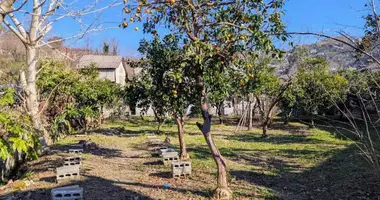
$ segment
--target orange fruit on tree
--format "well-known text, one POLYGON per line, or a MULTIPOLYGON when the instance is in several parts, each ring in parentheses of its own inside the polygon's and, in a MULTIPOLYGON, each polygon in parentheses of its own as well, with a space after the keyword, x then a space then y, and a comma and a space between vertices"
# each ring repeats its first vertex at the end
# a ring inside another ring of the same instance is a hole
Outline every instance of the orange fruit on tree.
POLYGON ((125 13, 129 14, 129 13, 132 11, 126 8, 124 8, 125 13))
POLYGON ((124 21, 122 25, 124 29, 125 28, 128 27, 128 23, 124 21))
POLYGON ((250 78, 254 78, 254 74, 249 74, 250 78))

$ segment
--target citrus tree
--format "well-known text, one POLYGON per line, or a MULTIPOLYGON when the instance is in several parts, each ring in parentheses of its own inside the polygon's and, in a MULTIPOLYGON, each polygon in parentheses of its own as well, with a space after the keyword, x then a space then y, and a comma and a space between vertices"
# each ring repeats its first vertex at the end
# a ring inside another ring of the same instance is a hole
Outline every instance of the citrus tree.
POLYGON ((293 90, 295 98, 292 99, 296 101, 296 106, 310 116, 311 120, 310 126, 314 128, 314 116, 319 114, 323 110, 324 110, 333 106, 338 102, 342 102, 345 98, 348 92, 348 81, 344 76, 337 74, 331 73, 328 63, 324 59, 318 58, 306 58, 300 65, 295 78, 293 82, 293 90))
POLYGON ((235 74, 235 88, 241 88, 242 95, 247 95, 252 94, 256 98, 256 102, 258 106, 261 115, 262 125, 262 136, 267 138, 267 129, 270 124, 275 113, 274 112, 278 104, 284 97, 285 92, 286 92, 291 84, 291 79, 289 78, 281 80, 274 72, 274 67, 269 66, 272 60, 273 59, 269 58, 261 57, 260 59, 256 59, 249 56, 245 59, 246 65, 245 63, 246 68, 242 69, 235 74), (241 78, 243 74, 248 74, 248 76, 241 78))
POLYGON ((152 106, 154 110, 159 111, 158 115, 171 115, 177 124, 180 148, 181 159, 188 159, 189 157, 186 149, 186 145, 184 139, 183 117, 185 108, 189 106, 196 92, 194 88, 195 82, 191 68, 188 63, 183 61, 184 49, 179 46, 180 37, 173 35, 167 35, 162 40, 157 37, 151 42, 145 40, 141 41, 139 50, 145 57, 144 59, 135 64, 144 70, 143 75, 144 87, 139 87, 141 81, 136 84, 135 89, 145 88, 145 92, 141 93, 146 95, 141 95, 139 101, 144 102, 149 98, 149 104, 145 103, 144 105, 152 106))
POLYGON ((207 98, 207 87, 205 83, 206 70, 224 70, 214 66, 210 60, 218 60, 226 64, 230 63, 235 61, 236 54, 243 51, 251 51, 254 55, 256 50, 260 50, 266 53, 278 52, 272 42, 271 35, 276 35, 276 37, 285 40, 284 29, 281 19, 282 12, 280 10, 284 4, 284 0, 277 0, 267 1, 263 0, 247 1, 243 0, 233 1, 212 1, 198 0, 180 1, 176 0, 156 1, 158 0, 150 1, 146 0, 140 1, 130 1, 124 0, 125 6, 124 10, 127 15, 122 25, 126 29, 131 22, 140 21, 144 22, 144 32, 158 35, 158 24, 163 24, 170 30, 180 34, 184 37, 183 42, 188 62, 192 67, 192 71, 196 74, 197 86, 199 97, 198 101, 201 106, 203 119, 203 124, 198 123, 198 126, 202 132, 209 147, 217 167, 217 188, 215 194, 216 199, 230 199, 232 193, 228 186, 227 178, 226 163, 212 138, 211 131, 211 117, 208 112, 207 98))

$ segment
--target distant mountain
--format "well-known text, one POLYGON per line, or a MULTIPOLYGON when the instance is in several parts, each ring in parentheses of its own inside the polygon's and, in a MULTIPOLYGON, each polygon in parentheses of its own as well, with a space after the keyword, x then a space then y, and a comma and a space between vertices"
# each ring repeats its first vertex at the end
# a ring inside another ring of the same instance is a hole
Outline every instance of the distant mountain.
MULTIPOLYGON (((359 70, 368 69, 374 71, 380 70, 380 67, 371 59, 366 56, 358 56, 358 53, 351 47, 347 45, 337 41, 331 39, 327 39, 310 45, 306 45, 298 46, 293 49, 285 54, 284 58, 279 65, 276 65, 276 72, 280 75, 287 75, 292 74, 297 71, 297 65, 295 53, 296 48, 302 48, 306 50, 310 57, 317 57, 324 58, 330 65, 332 71, 335 71, 339 69, 345 69, 351 67, 359 70)), ((347 41, 347 39, 343 37, 337 38, 339 39, 347 41)))

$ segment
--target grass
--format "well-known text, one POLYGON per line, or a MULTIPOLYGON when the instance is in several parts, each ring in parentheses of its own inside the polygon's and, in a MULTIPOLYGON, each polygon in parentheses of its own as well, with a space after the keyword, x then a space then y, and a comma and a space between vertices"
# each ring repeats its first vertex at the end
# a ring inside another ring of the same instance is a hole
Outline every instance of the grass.
MULTIPOLYGON (((290 123, 288 127, 268 131, 271 137, 267 138, 261 138, 261 130, 259 129, 233 134, 234 126, 214 125, 212 128, 215 142, 219 148, 222 155, 226 158, 231 176, 229 178, 236 197, 242 194, 245 196, 251 196, 255 195, 267 199, 275 198, 281 196, 281 192, 277 191, 273 188, 253 185, 248 179, 251 177, 245 177, 244 173, 253 174, 257 174, 274 177, 280 177, 284 175, 306 173, 321 165, 325 162, 341 151, 352 147, 352 141, 339 139, 335 137, 330 132, 318 129, 311 129, 309 134, 303 135, 299 135, 297 130, 302 129, 307 129, 307 126, 299 123, 290 123), (246 184, 247 188, 241 187, 246 184)), ((186 137, 186 142, 190 155, 195 173, 203 174, 208 173, 212 175, 216 175, 215 165, 204 139, 195 124, 196 120, 192 120, 185 125, 186 137)), ((123 126, 127 133, 142 132, 155 132, 156 126, 140 120, 137 124, 128 122, 115 122, 106 124, 108 127, 117 126, 123 126)), ((164 125, 161 129, 164 135, 172 136, 172 144, 178 147, 178 141, 176 135, 176 127, 173 125, 164 125)))
MULTIPOLYGON (((305 125, 298 123, 291 123, 287 125, 275 124, 269 132, 270 138, 261 138, 261 130, 243 131, 239 133, 234 133, 235 127, 223 125, 212 125, 212 132, 214 140, 227 162, 229 173, 229 184, 234 193, 234 199, 376 199, 380 194, 378 186, 380 182, 359 154, 352 141, 336 138, 332 132, 315 128, 310 130, 305 125)), ((95 198, 109 199, 104 194, 113 193, 112 199, 125 199, 125 195, 129 197, 135 195, 145 199, 209 199, 215 186, 216 180, 215 176, 217 172, 208 147, 203 137, 195 124, 198 119, 192 119, 185 124, 185 139, 192 163, 193 174, 189 179, 177 180, 170 178, 170 168, 156 163, 159 158, 143 157, 133 157, 147 152, 143 145, 146 141, 146 134, 155 133, 157 124, 153 123, 151 118, 142 119, 136 118, 130 121, 109 121, 100 129, 85 138, 96 143, 101 147, 100 151, 83 154, 86 179, 80 184, 84 185, 86 193, 89 199, 95 198), (117 134, 109 134, 112 129, 123 130, 117 134), (170 184, 170 188, 160 189, 164 183, 170 184)), ((160 139, 164 139, 169 136, 174 147, 178 148, 177 127, 173 124, 167 124, 161 127, 160 139)), ((68 144, 77 143, 80 138, 69 136, 59 142, 56 146, 64 146, 68 144)), ((39 188, 56 187, 50 183, 39 188)), ((42 176, 35 172, 35 176, 42 176)))

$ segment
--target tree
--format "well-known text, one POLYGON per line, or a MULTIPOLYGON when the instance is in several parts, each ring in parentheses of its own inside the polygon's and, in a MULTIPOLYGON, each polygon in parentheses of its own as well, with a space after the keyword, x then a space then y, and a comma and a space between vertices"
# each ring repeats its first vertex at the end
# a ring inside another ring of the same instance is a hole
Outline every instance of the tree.
POLYGON ((39 101, 36 88, 37 72, 37 64, 39 60, 37 54, 37 50, 43 46, 50 46, 54 43, 69 39, 79 38, 90 32, 98 31, 105 28, 99 27, 102 23, 96 20, 101 12, 110 7, 116 5, 116 2, 112 2, 106 6, 99 8, 98 1, 92 3, 87 6, 83 7, 84 3, 77 7, 73 4, 66 1, 48 0, 35 0, 33 1, 26 1, 18 3, 13 3, 16 1, 6 1, 1 4, 2 6, 6 5, 6 10, 12 10, 12 12, 7 12, 7 17, 2 21, 21 41, 24 45, 26 50, 26 73, 22 72, 20 76, 21 78, 20 83, 23 88, 26 105, 26 111, 31 118, 34 128, 39 132, 43 132, 44 145, 51 143, 48 133, 44 129, 39 113, 39 101), (73 20, 79 23, 82 29, 80 33, 66 38, 61 38, 47 42, 44 40, 47 34, 51 31, 54 24, 64 19, 75 17, 77 17, 77 21, 73 20), (78 19, 84 16, 94 16, 94 21, 87 25, 78 19), (21 24, 19 18, 23 16, 31 23, 27 25, 21 24), (21 12, 28 14, 22 15, 17 15, 18 9, 22 9, 25 9, 21 12), (31 2, 31 6, 24 6, 26 2, 31 2))
POLYGON ((157 36, 151 43, 145 40, 141 40, 139 51, 146 57, 136 65, 144 69, 143 79, 145 80, 145 87, 147 96, 144 95, 140 96, 146 99, 140 99, 140 101, 145 102, 145 105, 152 106, 155 112, 156 118, 160 118, 159 116, 171 115, 177 124, 180 148, 180 156, 182 160, 187 160, 189 156, 186 149, 186 145, 184 139, 183 117, 185 108, 189 106, 195 93, 194 88, 195 79, 192 75, 191 69, 187 63, 183 61, 184 50, 179 45, 179 40, 180 38, 174 35, 168 35, 163 38, 162 42, 157 36), (145 100, 149 99, 149 103, 145 100))
MULTIPOLYGON (((274 67, 268 66, 273 59, 263 57, 258 60, 249 56, 246 60, 245 68, 236 74, 235 73, 235 78, 239 81, 235 83, 237 88, 238 87, 242 88, 243 94, 248 95, 252 94, 256 99, 256 100, 261 116, 262 123, 263 137, 267 137, 267 129, 271 122, 274 115, 275 115, 274 111, 281 99, 283 99, 285 93, 291 84, 291 79, 285 79, 281 80, 274 72, 274 67), (249 74, 249 76, 242 79, 238 77, 242 77, 241 74, 249 74)), ((253 112, 250 109, 249 112, 253 112)))
POLYGON ((103 55, 104 54, 108 55, 110 52, 109 48, 110 49, 109 43, 108 45, 106 42, 103 42, 103 48, 102 46, 103 51, 103 55))
POLYGON ((121 86, 108 80, 99 80, 97 71, 95 67, 90 66, 79 71, 73 70, 59 62, 53 61, 43 61, 41 73, 37 82, 38 90, 41 97, 41 104, 42 106, 41 111, 51 124, 52 137, 56 140, 61 134, 65 134, 71 133, 71 130, 82 130, 86 132, 91 124, 92 119, 98 119, 98 126, 101 122, 101 116, 103 112, 103 108, 108 108, 113 107, 118 103, 121 98, 121 86))
POLYGON ((311 121, 310 126, 314 128, 314 116, 318 114, 322 110, 333 106, 335 102, 340 101, 344 98, 347 93, 348 89, 348 83, 346 79, 342 76, 338 74, 331 73, 328 63, 324 60, 319 58, 308 58, 300 65, 296 76, 294 82, 293 93, 294 91, 295 100, 297 103, 297 107, 301 109, 305 112, 311 117, 311 121))
MULTIPOLYGON (((230 74, 234 72, 230 69, 231 70, 219 71, 210 71, 207 73, 211 73, 205 76, 205 82, 207 83, 209 91, 208 95, 208 99, 211 104, 212 105, 216 107, 217 114, 219 118, 219 123, 223 125, 224 117, 224 104, 226 99, 233 93, 231 85, 230 74)), ((217 65, 217 63, 214 64, 217 65)))
MULTIPOLYGON (((144 18, 144 31, 155 35, 157 34, 156 25, 159 23, 163 23, 170 29, 183 35, 187 57, 189 57, 188 61, 197 77, 198 90, 203 119, 203 124, 198 123, 198 127, 202 132, 212 154, 217 166, 217 188, 215 194, 216 199, 231 199, 231 194, 227 180, 226 162, 220 153, 212 138, 211 131, 211 117, 208 112, 207 97, 207 86, 205 82, 206 71, 221 70, 208 61, 217 59, 227 65, 234 61, 236 53, 250 49, 255 53, 253 50, 263 50, 263 52, 270 53, 271 51, 278 52, 271 41, 271 35, 276 34, 277 38, 286 39, 284 35, 284 27, 281 21, 282 12, 279 11, 283 5, 283 0, 276 0, 268 2, 264 1, 177 1, 174 0, 170 1, 146 1, 128 2, 124 10, 127 14, 131 15, 130 21, 142 21, 144 18), (149 17, 145 18, 141 16, 144 11, 149 17)), ((127 28, 128 24, 125 20, 123 27, 127 28)))

